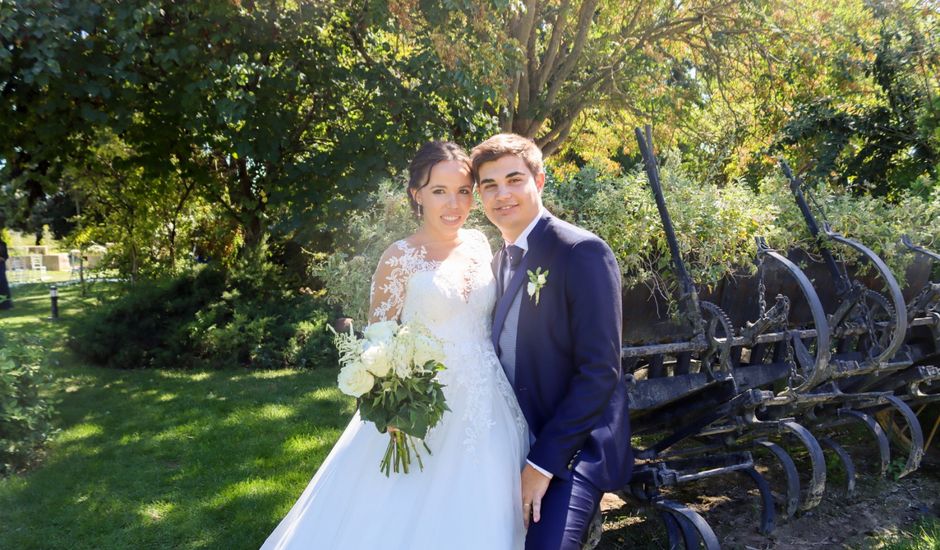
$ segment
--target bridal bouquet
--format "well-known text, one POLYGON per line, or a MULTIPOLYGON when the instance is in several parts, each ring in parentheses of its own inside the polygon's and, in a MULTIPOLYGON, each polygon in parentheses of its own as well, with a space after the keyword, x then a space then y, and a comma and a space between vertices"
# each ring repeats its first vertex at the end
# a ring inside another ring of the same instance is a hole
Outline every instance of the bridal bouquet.
POLYGON ((436 373, 446 368, 440 361, 444 351, 439 342, 431 336, 423 326, 416 324, 398 324, 395 320, 371 324, 364 329, 364 338, 359 338, 350 330, 349 334, 335 333, 334 341, 339 351, 341 368, 338 378, 338 386, 343 393, 357 398, 361 418, 373 422, 381 433, 390 432, 390 441, 380 464, 380 470, 388 476, 391 471, 408 473, 414 459, 423 470, 423 464, 415 441, 418 440, 430 455, 432 451, 423 440, 430 428, 434 427, 448 408, 442 390, 444 386, 435 379, 436 373))

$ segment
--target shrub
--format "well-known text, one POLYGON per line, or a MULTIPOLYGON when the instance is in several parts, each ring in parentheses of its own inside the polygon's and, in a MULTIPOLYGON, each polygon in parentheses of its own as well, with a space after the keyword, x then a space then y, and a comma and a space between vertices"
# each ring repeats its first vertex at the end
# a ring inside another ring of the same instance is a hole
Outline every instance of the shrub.
POLYGON ((73 327, 71 341, 76 352, 95 364, 117 368, 221 368, 239 366, 256 368, 309 367, 336 364, 335 353, 326 327, 334 313, 322 298, 294 289, 297 285, 285 279, 280 268, 264 260, 239 262, 227 272, 213 266, 160 282, 135 285, 119 298, 90 311, 84 320, 73 327))
POLYGON ((125 293, 85 312, 82 321, 71 326, 70 346, 80 355, 92 363, 113 368, 171 367, 193 367, 196 356, 187 328, 198 311, 206 307, 224 291, 225 281, 223 272, 211 267, 206 268, 164 280, 141 282, 127 288, 125 293))
MULTIPOLYGON (((738 180, 722 185, 699 183, 684 169, 679 154, 667 154, 660 170, 665 197, 678 238, 680 251, 692 279, 702 289, 719 283, 722 279, 755 272, 756 237, 763 236, 773 248, 785 251, 798 246, 812 252, 816 248, 783 176, 767 177, 756 191, 738 180)), ((621 175, 599 166, 589 165, 558 178, 550 173, 542 197, 547 208, 557 216, 591 230, 607 241, 614 251, 623 272, 625 287, 644 284, 657 289, 671 301, 676 281, 663 226, 644 170, 639 166, 621 175)), ((408 235, 417 228, 406 202, 402 183, 385 182, 369 199, 370 207, 350 214, 344 241, 339 242, 335 252, 315 257, 313 272, 324 284, 327 300, 359 323, 366 321, 371 278, 381 254, 394 241, 408 235)), ((819 220, 828 219, 836 230, 869 246, 888 263, 900 280, 913 257, 899 243, 901 234, 908 233, 915 241, 930 247, 940 236, 940 189, 929 200, 910 194, 899 195, 896 202, 856 193, 852 190, 820 186, 808 192, 819 220)), ((500 246, 499 234, 486 220, 478 206, 467 225, 489 233, 494 248, 500 246)), ((851 266, 857 262, 858 256, 839 247, 838 256, 851 266)))
POLYGON ((284 280, 281 268, 269 262, 241 262, 230 274, 224 292, 196 314, 194 320, 187 328, 190 340, 197 344, 201 360, 208 366, 216 368, 238 365, 260 368, 311 367, 336 364, 336 353, 327 326, 337 313, 321 299, 307 291, 299 292, 284 280))
MULTIPOLYGON (((646 284, 656 287, 673 286, 672 261, 662 224, 645 172, 639 167, 623 175, 604 173, 588 165, 566 180, 550 179, 543 193, 543 199, 548 209, 560 217, 589 229, 608 242, 618 258, 627 286, 646 284)), ((681 167, 679 154, 669 154, 660 170, 665 198, 676 231, 683 260, 694 282, 701 285, 714 285, 723 278, 742 269, 750 271, 756 250, 754 236, 769 231, 774 221, 776 209, 763 203, 744 184, 732 183, 722 187, 695 182, 681 167)))
POLYGON ((0 332, 0 477, 24 469, 39 458, 44 445, 53 432, 51 421, 53 407, 43 394, 51 382, 51 378, 41 372, 39 347, 28 342, 7 340, 0 332))
MULTIPOLYGON (((907 191, 900 192, 893 200, 868 195, 863 190, 835 187, 821 183, 804 191, 811 209, 820 224, 827 220, 836 232, 860 242, 870 248, 887 263, 896 277, 903 281, 906 268, 916 258, 900 242, 901 235, 907 234, 915 243, 931 248, 940 240, 940 190, 936 190, 928 199, 907 191)), ((760 198, 774 208, 778 213, 775 226, 768 236, 769 243, 776 248, 785 249, 797 247, 813 251, 816 247, 787 183, 782 177, 768 177, 760 182, 760 198)), ((852 266, 858 261, 857 255, 840 245, 832 248, 836 256, 852 266)), ((867 268, 871 266, 865 264, 858 267, 867 268)))

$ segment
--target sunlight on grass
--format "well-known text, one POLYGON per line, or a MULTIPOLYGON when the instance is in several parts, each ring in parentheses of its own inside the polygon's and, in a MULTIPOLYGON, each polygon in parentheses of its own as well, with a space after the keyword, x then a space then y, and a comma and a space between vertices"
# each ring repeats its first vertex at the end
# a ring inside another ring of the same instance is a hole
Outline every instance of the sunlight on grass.
POLYGON ((281 404, 266 404, 253 413, 261 418, 268 419, 286 419, 296 414, 295 408, 281 404))
POLYGON ((249 376, 253 378, 261 380, 266 379, 273 379, 297 376, 298 372, 297 370, 280 369, 278 370, 253 371, 249 376))
POLYGON ((56 443, 71 443, 102 434, 103 430, 101 426, 94 424, 78 424, 60 432, 55 439, 56 443))
POLYGON ((160 521, 167 515, 173 511, 176 507, 174 503, 163 501, 155 501, 139 507, 137 511, 139 515, 144 521, 146 523, 152 523, 160 521))
POLYGON ((940 548, 940 520, 935 518, 921 521, 909 530, 903 530, 896 534, 881 537, 881 543, 874 547, 880 550, 935 550, 940 548))
POLYGON ((121 445, 127 445, 141 442, 143 438, 139 432, 135 432, 135 433, 123 435, 117 442, 121 445))
POLYGON ((156 434, 152 438, 153 441, 158 442, 189 441, 197 438, 198 436, 207 431, 208 427, 201 421, 194 421, 183 424, 180 424, 156 434))
POLYGON ((209 501, 209 505, 215 507, 221 507, 234 501, 248 497, 254 498, 278 493, 282 490, 279 481, 274 479, 251 479, 237 482, 227 487, 212 499, 209 501))
POLYGON ((328 432, 308 434, 292 437, 284 443, 283 448, 286 452, 309 455, 322 449, 326 446, 330 446, 335 442, 337 434, 335 429, 328 432))
POLYGON ((79 308, 95 302, 95 297, 80 298, 77 286, 62 289, 63 320, 57 324, 44 321, 49 306, 47 285, 16 289, 14 310, 0 312, 0 330, 29 334, 39 339, 51 354, 44 367, 56 380, 48 390, 56 403, 58 429, 44 462, 26 475, 0 480, 0 547, 21 550, 159 548, 256 549, 302 491, 335 442, 355 408, 355 400, 341 394, 335 387, 337 369, 252 371, 244 369, 196 371, 143 369, 111 370, 82 364, 66 346, 69 325, 77 320, 79 308))

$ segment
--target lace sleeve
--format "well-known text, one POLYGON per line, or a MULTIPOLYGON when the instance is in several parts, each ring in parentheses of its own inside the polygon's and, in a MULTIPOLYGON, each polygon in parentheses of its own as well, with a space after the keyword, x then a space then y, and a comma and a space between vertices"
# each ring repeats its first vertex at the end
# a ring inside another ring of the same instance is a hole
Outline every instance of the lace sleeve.
POLYGON ((396 242, 383 253, 372 279, 370 295, 369 323, 373 323, 382 321, 397 320, 400 315, 405 295, 405 286, 407 282, 407 273, 403 265, 404 250, 401 242, 396 242))

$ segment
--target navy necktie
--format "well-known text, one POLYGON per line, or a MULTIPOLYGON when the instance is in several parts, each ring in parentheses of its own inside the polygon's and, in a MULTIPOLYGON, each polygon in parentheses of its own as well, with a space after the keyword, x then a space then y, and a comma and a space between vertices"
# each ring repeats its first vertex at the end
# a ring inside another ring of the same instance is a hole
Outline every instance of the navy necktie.
POLYGON ((503 282, 503 291, 508 286, 516 270, 521 263, 524 253, 523 249, 514 245, 507 245, 505 249, 508 260, 508 272, 503 282))

